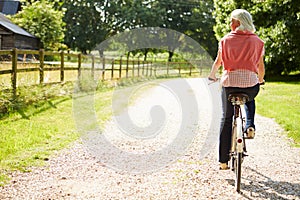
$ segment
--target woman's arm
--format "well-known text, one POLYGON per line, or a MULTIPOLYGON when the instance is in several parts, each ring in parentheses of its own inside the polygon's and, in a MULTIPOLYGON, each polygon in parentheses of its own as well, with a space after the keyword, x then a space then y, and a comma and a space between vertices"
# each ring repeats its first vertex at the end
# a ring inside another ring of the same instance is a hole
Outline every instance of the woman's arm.
POLYGON ((216 79, 216 74, 221 65, 222 60, 221 59, 221 51, 218 51, 218 54, 212 66, 210 74, 208 78, 213 79, 211 80, 216 80, 217 78, 216 79))
POLYGON ((258 70, 258 75, 259 83, 263 83, 264 82, 265 70, 264 62, 264 58, 262 55, 259 61, 258 70))

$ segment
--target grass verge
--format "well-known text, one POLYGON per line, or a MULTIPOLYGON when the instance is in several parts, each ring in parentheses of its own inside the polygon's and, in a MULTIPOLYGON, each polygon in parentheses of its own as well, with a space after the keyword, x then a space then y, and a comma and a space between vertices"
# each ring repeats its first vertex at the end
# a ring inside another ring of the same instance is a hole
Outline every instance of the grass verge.
MULTIPOLYGON (((18 98, 11 102, 13 109, 9 112, 5 114, 1 113, 0 128, 1 132, 0 143, 0 185, 4 185, 8 180, 8 176, 10 172, 15 170, 24 171, 28 171, 30 166, 37 166, 44 165, 49 159, 49 157, 59 150, 66 147, 71 143, 81 137, 76 130, 72 112, 72 95, 67 93, 66 90, 73 91, 73 85, 64 86, 60 85, 52 86, 56 88, 55 92, 64 89, 64 96, 58 95, 49 96, 41 95, 38 98, 31 94, 37 94, 38 90, 40 93, 40 87, 32 87, 25 89, 19 94, 18 98)), ((102 112, 97 113, 100 121, 107 120, 111 115, 110 111, 112 88, 102 89, 95 93, 95 98, 102 101, 95 101, 95 107, 102 112)))
POLYGON ((267 82, 262 88, 259 95, 256 99, 257 103, 257 112, 262 115, 270 118, 274 118, 277 123, 278 123, 286 130, 289 137, 294 140, 295 146, 300 147, 300 125, 299 121, 300 117, 300 111, 299 107, 300 103, 300 83, 298 80, 293 82, 267 82))
MULTIPOLYGON (((15 170, 22 171, 29 171, 31 166, 40 166, 45 164, 54 153, 66 147, 81 136, 77 131, 73 113, 73 103, 72 92, 75 88, 72 82, 67 84, 59 84, 19 88, 17 97, 11 99, 9 93, 4 93, 0 94, 0 100, 5 100, 2 106, 0 105, 1 110, 0 115, 0 130, 1 135, 0 140, 0 186, 6 184, 9 179, 9 173, 15 170)), ((115 86, 122 87, 132 86, 141 82, 152 80, 153 79, 139 79, 122 80, 118 82, 102 83, 97 86, 97 90, 93 96, 97 119, 97 123, 101 126, 105 124, 105 121, 109 120, 112 114, 111 106, 113 94, 113 90, 115 86)), ((86 86, 85 89, 90 90, 86 86)), ((85 98, 84 96, 79 98, 85 98)))

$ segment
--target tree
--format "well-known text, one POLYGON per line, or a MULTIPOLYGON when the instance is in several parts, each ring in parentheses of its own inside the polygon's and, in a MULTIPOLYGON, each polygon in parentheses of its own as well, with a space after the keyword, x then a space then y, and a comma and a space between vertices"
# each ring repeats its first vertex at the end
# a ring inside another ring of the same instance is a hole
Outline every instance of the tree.
MULTIPOLYGON (((166 28, 170 29, 175 30, 181 33, 187 33, 189 29, 189 21, 191 18, 193 12, 193 8, 198 7, 198 3, 196 3, 192 1, 186 1, 182 0, 176 1, 165 0, 156 1, 158 2, 158 7, 160 7, 164 11, 160 16, 162 19, 162 24, 160 24, 160 27, 166 28)), ((175 50, 175 46, 170 46, 169 52, 169 56, 168 60, 171 61, 175 50)), ((178 38, 174 38, 178 40, 180 39, 178 38)), ((169 37, 171 36, 166 36, 169 37)))
POLYGON ((36 1, 32 3, 25 3, 22 7, 22 11, 11 17, 11 20, 15 23, 40 39, 43 45, 42 47, 49 50, 56 50, 63 46, 61 42, 63 41, 64 35, 64 24, 62 20, 63 12, 53 9, 53 3, 46 1, 36 1))
POLYGON ((186 34, 201 44, 201 45, 209 54, 213 59, 215 58, 217 53, 218 43, 213 28, 215 24, 215 20, 213 17, 213 13, 212 15, 214 8, 213 1, 211 0, 209 1, 200 1, 198 6, 194 8, 193 8, 191 17, 188 21, 188 30, 185 31, 185 35, 186 34))
POLYGON ((214 28, 217 38, 219 39, 229 32, 229 18, 231 11, 237 8, 242 8, 248 10, 252 15, 257 31, 256 33, 265 41, 265 49, 266 75, 278 75, 287 74, 293 71, 300 70, 300 35, 299 31, 300 25, 299 21, 300 19, 300 2, 297 0, 254 0, 250 1, 244 0, 214 0, 215 10, 214 14, 216 19, 216 25, 214 28))
POLYGON ((103 7, 105 2, 103 1, 100 2, 95 0, 69 0, 64 3, 63 7, 66 11, 64 18, 66 25, 66 33, 65 42, 70 48, 74 49, 78 48, 82 52, 86 54, 89 51, 93 50, 97 44, 104 40, 109 32, 108 24, 105 23, 103 7))
POLYGON ((263 4, 258 2, 256 9, 251 10, 253 13, 256 24, 259 26, 258 34, 260 34, 265 42, 266 48, 267 73, 271 75, 277 75, 288 74, 294 71, 300 70, 300 35, 299 31, 300 27, 300 2, 296 0, 282 0, 272 1, 268 0, 263 4))
MULTIPOLYGON (((120 0, 108 1, 86 0, 72 0, 65 1, 63 7, 67 9, 64 19, 67 25, 65 43, 73 49, 77 48, 84 52, 93 49, 94 45, 99 44, 108 37, 127 30, 144 27, 158 27, 171 29, 188 35, 197 41, 214 57, 217 49, 217 43, 213 31, 214 20, 212 16, 213 4, 213 0, 207 1, 202 0, 198 1, 190 0, 186 1, 182 0, 177 1, 165 0, 120 0)), ((133 54, 140 53, 144 53, 144 60, 149 52, 154 50, 149 48, 138 51, 132 51, 133 54)), ((175 48, 170 46, 169 53, 169 60, 171 60, 175 48)), ((53 1, 60 2, 60 0, 51 0, 53 1)), ((128 41, 129 46, 131 41, 128 41)))
MULTIPOLYGON (((213 31, 214 19, 212 18, 213 2, 212 0, 208 1, 193 1, 189 0, 187 1, 181 0, 177 1, 165 0, 154 0, 150 1, 140 0, 117 0, 113 1, 110 1, 108 5, 103 8, 107 11, 107 17, 114 22, 112 29, 114 33, 121 32, 125 30, 142 27, 158 27, 170 29, 186 34, 197 41, 214 57, 216 53, 217 43, 213 31)), ((171 61, 175 47, 169 46, 169 60, 171 61)), ((146 54, 152 49, 143 49, 146 58, 146 54)))

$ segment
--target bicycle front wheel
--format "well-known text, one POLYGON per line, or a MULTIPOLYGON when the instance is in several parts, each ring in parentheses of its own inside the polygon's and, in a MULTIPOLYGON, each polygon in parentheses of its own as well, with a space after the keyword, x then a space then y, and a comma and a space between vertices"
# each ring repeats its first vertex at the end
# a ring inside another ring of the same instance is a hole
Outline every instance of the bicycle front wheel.
POLYGON ((235 160, 235 167, 236 179, 235 183, 236 191, 239 192, 240 192, 241 178, 241 171, 242 159, 243 153, 237 153, 237 156, 235 160))

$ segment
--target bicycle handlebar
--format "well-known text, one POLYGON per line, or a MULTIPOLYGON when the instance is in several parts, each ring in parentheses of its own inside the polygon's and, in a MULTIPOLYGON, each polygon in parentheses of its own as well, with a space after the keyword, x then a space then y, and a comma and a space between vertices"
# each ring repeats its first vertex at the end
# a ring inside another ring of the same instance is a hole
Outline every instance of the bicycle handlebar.
POLYGON ((219 79, 220 78, 213 79, 209 77, 208 76, 208 80, 213 82, 208 83, 208 85, 212 84, 218 81, 219 79))
POLYGON ((216 82, 220 80, 220 78, 212 79, 214 78, 208 77, 208 80, 214 82, 216 82))
POLYGON ((258 84, 260 85, 265 85, 265 81, 264 81, 260 83, 258 84))

